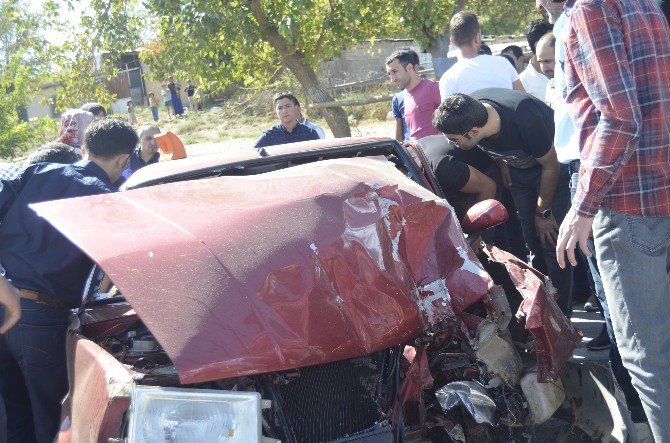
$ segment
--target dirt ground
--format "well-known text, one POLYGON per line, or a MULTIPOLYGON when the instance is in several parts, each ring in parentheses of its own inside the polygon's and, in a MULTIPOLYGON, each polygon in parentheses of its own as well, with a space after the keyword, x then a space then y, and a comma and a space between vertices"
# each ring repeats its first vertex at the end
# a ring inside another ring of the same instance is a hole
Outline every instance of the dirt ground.
MULTIPOLYGON (((185 145, 189 156, 194 156, 211 154, 234 149, 243 149, 252 148, 258 137, 242 137, 244 138, 224 139, 220 141, 211 141, 189 144, 185 145)), ((367 122, 351 125, 352 137, 394 137, 395 125, 393 121, 387 121, 385 122, 367 122)), ((332 138, 333 136, 330 130, 325 126, 326 138, 332 138)))

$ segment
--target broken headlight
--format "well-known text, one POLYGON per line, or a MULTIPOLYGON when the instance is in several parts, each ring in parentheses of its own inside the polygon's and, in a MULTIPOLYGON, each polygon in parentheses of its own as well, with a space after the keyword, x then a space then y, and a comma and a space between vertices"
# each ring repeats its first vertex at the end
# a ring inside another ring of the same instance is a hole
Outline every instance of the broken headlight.
POLYGON ((219 442, 238 442, 261 441, 261 423, 260 394, 253 392, 239 392, 197 389, 166 388, 142 386, 138 386, 133 389, 130 411, 129 436, 129 443, 163 442, 168 441, 176 443, 200 441, 219 442))

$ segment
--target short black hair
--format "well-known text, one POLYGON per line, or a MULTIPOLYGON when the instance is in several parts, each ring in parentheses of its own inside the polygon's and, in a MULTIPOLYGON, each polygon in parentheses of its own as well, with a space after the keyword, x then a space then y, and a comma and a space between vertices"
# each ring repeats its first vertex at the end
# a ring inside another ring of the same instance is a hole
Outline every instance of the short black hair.
POLYGON ((393 61, 397 59, 400 64, 405 68, 409 64, 414 65, 412 66, 420 65, 419 57, 416 51, 409 48, 398 48, 389 55, 386 60, 386 66, 390 65, 393 61))
POLYGON ((293 94, 289 93, 278 93, 274 95, 273 100, 273 107, 277 105, 275 104, 280 100, 284 99, 288 99, 292 102, 294 106, 300 106, 300 102, 298 100, 293 94))
POLYGON ((508 52, 511 52, 514 56, 514 57, 518 58, 523 56, 523 52, 522 48, 516 45, 510 45, 506 47, 501 51, 501 54, 508 52))
POLYGON ((97 117, 101 117, 99 116, 105 117, 106 115, 106 111, 104 107, 100 104, 95 102, 90 102, 92 103, 87 103, 81 106, 80 109, 90 112, 97 117))
POLYGON ((476 99, 465 94, 458 93, 449 96, 443 101, 434 113, 432 124, 443 134, 461 134, 470 130, 475 127, 481 128, 487 123, 488 117, 487 111, 483 104, 476 99))
POLYGON ((30 153, 24 163, 30 165, 38 163, 48 163, 71 164, 80 160, 79 156, 76 152, 74 148, 64 143, 58 142, 49 142, 40 146, 30 153))
POLYGON ((544 19, 538 19, 530 22, 526 29, 527 33, 527 40, 530 48, 533 54, 537 53, 536 52, 536 45, 539 40, 547 33, 553 31, 553 25, 544 19))
POLYGON ((139 137, 131 125, 124 121, 110 118, 93 121, 86 130, 84 137, 84 144, 88 151, 95 156, 105 159, 110 159, 120 154, 130 154, 135 148, 139 141, 139 137))
POLYGON ((486 55, 492 55, 492 51, 490 47, 487 45, 483 43, 481 43, 478 52, 479 55, 485 54, 486 55))
POLYGON ((477 15, 471 12, 463 11, 455 14, 450 21, 450 32, 454 42, 457 47, 470 43, 477 36, 480 31, 480 26, 478 20, 477 15))
POLYGON ((516 68, 516 64, 514 60, 511 56, 504 54, 500 54, 501 57, 503 57, 509 61, 512 66, 516 68))

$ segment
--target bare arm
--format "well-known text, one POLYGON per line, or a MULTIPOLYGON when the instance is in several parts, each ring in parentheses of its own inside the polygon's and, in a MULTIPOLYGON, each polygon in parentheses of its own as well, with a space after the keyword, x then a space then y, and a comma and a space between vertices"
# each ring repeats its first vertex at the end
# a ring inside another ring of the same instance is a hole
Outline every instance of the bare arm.
POLYGON ((558 182, 560 170, 560 166, 557 159, 554 147, 552 146, 548 153, 541 157, 536 159, 542 167, 542 171, 540 185, 540 191, 537 203, 535 222, 537 232, 540 242, 543 247, 547 244, 555 247, 558 234, 558 226, 553 215, 546 219, 541 217, 540 214, 543 210, 551 209, 558 182))
POLYGON ((521 82, 521 80, 517 80, 513 82, 513 89, 522 92, 526 92, 526 91, 521 82))
POLYGON ((395 139, 400 142, 402 143, 404 140, 404 135, 403 126, 404 128, 403 119, 401 118, 395 118, 396 125, 395 128, 395 139))
POLYGON ((8 331, 17 323, 21 316, 21 310, 19 293, 17 289, 13 286, 2 276, 0 276, 0 303, 4 308, 4 317, 0 326, 0 334, 4 334, 8 331))
POLYGON ((542 157, 536 159, 538 163, 542 166, 542 172, 540 186, 540 192, 537 204, 537 212, 539 212, 551 208, 556 190, 560 171, 560 166, 557 159, 554 147, 552 146, 550 150, 542 157))
POLYGON ((488 199, 494 198, 496 193, 496 183, 490 178, 471 166, 468 165, 470 176, 468 181, 460 191, 466 193, 476 195, 476 202, 482 201, 488 199))

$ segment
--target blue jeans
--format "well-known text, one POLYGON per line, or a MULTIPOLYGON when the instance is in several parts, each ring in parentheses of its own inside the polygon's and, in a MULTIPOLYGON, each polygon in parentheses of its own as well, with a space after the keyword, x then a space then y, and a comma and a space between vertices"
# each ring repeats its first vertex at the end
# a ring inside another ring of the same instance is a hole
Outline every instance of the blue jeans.
MULTIPOLYGON (((68 389, 68 381, 65 346, 65 342, 70 310, 51 308, 29 300, 21 299, 22 316, 18 324, 4 335, 0 335, 0 396, 4 401, 7 419, 7 428, 8 442, 47 442, 51 443, 59 430, 61 402, 68 389)), ((0 316, 4 314, 0 307, 0 316)))
POLYGON ((151 107, 152 117, 153 115, 153 120, 157 122, 159 120, 158 109, 157 107, 151 107))
POLYGON ((482 233, 482 238, 485 243, 492 244, 500 249, 511 253, 524 262, 528 261, 528 252, 525 246, 523 235, 515 204, 510 192, 503 183, 502 176, 497 165, 493 165, 489 170, 483 172, 496 182, 497 189, 495 199, 504 205, 508 212, 508 220, 504 223, 492 229, 487 230, 482 233))
POLYGON ((670 442, 670 351, 670 250, 670 217, 645 217, 629 215, 602 208, 594 219, 593 228, 600 272, 618 348, 623 364, 629 372, 633 385, 638 392, 656 442, 670 442))
POLYGON ((0 443, 4 443, 6 439, 7 427, 6 419, 6 415, 4 407, 4 402, 2 398, 0 396, 0 443))
MULTIPOLYGON (((558 264, 556 258, 555 248, 548 244, 543 248, 540 243, 535 226, 536 209, 539 195, 542 170, 541 165, 527 169, 510 168, 512 185, 510 190, 516 206, 521 225, 526 246, 530 253, 530 264, 539 271, 550 277, 558 293, 557 303, 564 314, 569 317, 572 311, 571 295, 572 279, 572 268, 568 265, 565 269, 561 269, 558 264)), ((568 165, 561 165, 560 174, 552 206, 552 211, 559 226, 570 207, 569 173, 568 165)))
MULTIPOLYGON (((595 247, 593 238, 589 238, 587 245, 592 254, 590 258, 586 257, 579 252, 588 264, 595 292, 602 308, 606 328, 611 344, 609 352, 610 365, 613 374, 626 400, 627 407, 631 415, 632 422, 646 422, 647 420, 638 394, 632 384, 630 375, 624 366, 620 356, 615 335, 613 330, 609 307, 605 295, 597 260, 595 247)), ((570 185, 571 195, 573 199, 576 193, 579 176, 579 160, 570 163, 570 185)))

